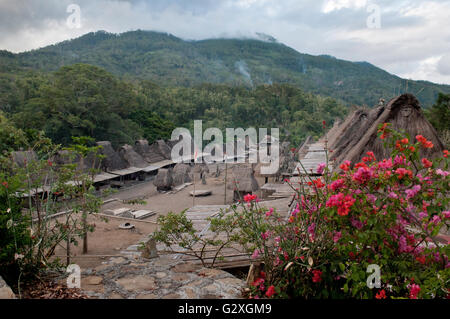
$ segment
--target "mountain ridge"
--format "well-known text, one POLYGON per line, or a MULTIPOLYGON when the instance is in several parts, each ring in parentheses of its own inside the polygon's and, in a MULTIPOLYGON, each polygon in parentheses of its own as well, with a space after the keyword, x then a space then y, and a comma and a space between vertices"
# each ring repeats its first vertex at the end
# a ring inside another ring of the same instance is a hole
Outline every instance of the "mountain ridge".
POLYGON ((104 31, 91 32, 79 37, 41 48, 16 54, 3 51, 2 60, 13 60, 17 67, 48 72, 53 72, 63 66, 79 63, 91 64, 103 68, 112 73, 129 80, 137 79, 149 80, 164 86, 180 86, 189 87, 206 83, 225 84, 250 87, 274 83, 289 83, 315 94, 336 98, 348 104, 367 105, 371 106, 376 104, 380 98, 388 99, 406 91, 415 94, 425 108, 431 106, 437 98, 439 92, 450 93, 450 85, 438 84, 427 81, 406 80, 390 73, 366 61, 351 62, 328 55, 312 55, 299 52, 267 35, 261 35, 270 40, 222 38, 199 40, 184 40, 168 33, 162 32, 136 30, 117 34, 104 31))

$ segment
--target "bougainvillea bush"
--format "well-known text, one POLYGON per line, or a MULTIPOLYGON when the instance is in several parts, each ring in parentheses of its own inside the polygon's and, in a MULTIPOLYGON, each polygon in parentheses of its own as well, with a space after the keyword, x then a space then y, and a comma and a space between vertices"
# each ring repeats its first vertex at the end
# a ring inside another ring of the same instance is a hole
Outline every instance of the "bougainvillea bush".
POLYGON ((251 253, 253 258, 262 260, 264 268, 251 284, 249 298, 289 298, 293 297, 310 298, 448 298, 450 294, 449 286, 450 270, 448 243, 439 238, 441 232, 447 230, 450 216, 449 201, 449 189, 448 152, 444 151, 441 158, 432 160, 420 157, 420 150, 433 147, 432 143, 420 135, 413 138, 390 129, 389 123, 379 127, 379 137, 385 141, 385 146, 392 149, 391 158, 377 159, 371 151, 358 163, 343 162, 338 172, 331 174, 324 163, 317 168, 323 177, 315 179, 307 177, 299 183, 289 183, 298 192, 288 217, 281 217, 273 209, 261 207, 255 195, 245 195, 239 209, 235 207, 236 222, 239 226, 240 241, 251 253), (372 271, 368 271, 369 264, 380 269, 380 286, 370 288, 372 271))

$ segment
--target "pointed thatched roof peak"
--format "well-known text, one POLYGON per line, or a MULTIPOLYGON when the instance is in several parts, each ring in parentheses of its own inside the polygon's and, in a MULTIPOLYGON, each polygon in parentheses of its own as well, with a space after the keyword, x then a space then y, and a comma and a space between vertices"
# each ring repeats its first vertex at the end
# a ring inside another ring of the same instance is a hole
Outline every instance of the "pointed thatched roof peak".
POLYGON ((406 132, 411 138, 411 142, 415 142, 415 136, 422 135, 432 142, 435 146, 431 149, 421 150, 421 156, 431 158, 441 155, 444 148, 443 144, 440 140, 436 131, 430 123, 425 117, 421 109, 420 104, 416 97, 411 94, 403 94, 392 99, 385 105, 380 105, 373 109, 369 110, 359 109, 349 115, 338 128, 331 129, 332 134, 328 134, 329 147, 332 151, 330 158, 335 161, 334 167, 338 167, 344 160, 349 160, 353 163, 360 161, 367 151, 373 151, 377 159, 386 158, 390 156, 390 151, 384 147, 383 142, 377 135, 379 125, 385 123, 391 123, 394 130, 406 132))

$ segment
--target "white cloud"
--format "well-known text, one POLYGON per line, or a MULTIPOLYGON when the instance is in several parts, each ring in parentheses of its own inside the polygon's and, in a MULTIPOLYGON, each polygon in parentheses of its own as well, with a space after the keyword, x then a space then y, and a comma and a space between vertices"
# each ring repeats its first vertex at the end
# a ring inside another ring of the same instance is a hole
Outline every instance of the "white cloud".
POLYGON ((329 13, 333 11, 344 9, 359 9, 367 6, 367 0, 327 0, 324 4, 322 10, 322 12, 327 13, 329 13))
POLYGON ((446 54, 440 58, 437 64, 437 67, 438 71, 441 75, 450 76, 450 54, 446 54))

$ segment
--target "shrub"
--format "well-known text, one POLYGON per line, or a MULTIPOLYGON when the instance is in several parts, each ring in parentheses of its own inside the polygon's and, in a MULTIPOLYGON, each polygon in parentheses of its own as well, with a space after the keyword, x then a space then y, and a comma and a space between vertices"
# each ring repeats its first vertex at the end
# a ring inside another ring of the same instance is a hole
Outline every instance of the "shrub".
POLYGON ((419 149, 434 147, 425 137, 418 135, 415 143, 410 142, 412 138, 391 130, 386 123, 379 130, 380 137, 386 139, 385 146, 392 148, 392 157, 378 161, 372 152, 368 152, 360 163, 342 163, 340 172, 330 174, 325 167, 324 178, 304 180, 298 184, 296 201, 286 223, 280 224, 280 218, 271 216, 263 223, 258 222, 267 210, 259 208, 258 203, 251 199, 243 207, 245 212, 239 214, 243 219, 242 224, 250 223, 246 229, 253 229, 248 240, 254 244, 254 255, 262 254, 266 270, 252 285, 252 297, 267 297, 267 288, 272 287, 269 295, 273 297, 334 298, 444 298, 449 296, 449 278, 448 243, 439 243, 436 238, 442 228, 449 226, 449 191, 448 152, 444 152, 443 157, 432 161, 419 156, 419 149), (379 265, 381 272, 381 287, 374 289, 368 288, 366 271, 371 264, 379 265))

